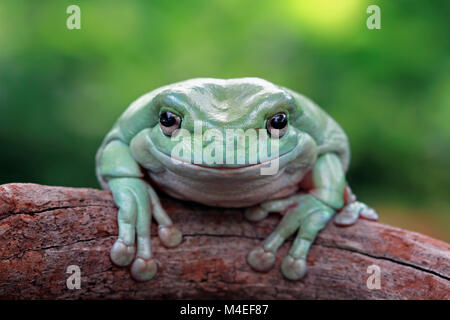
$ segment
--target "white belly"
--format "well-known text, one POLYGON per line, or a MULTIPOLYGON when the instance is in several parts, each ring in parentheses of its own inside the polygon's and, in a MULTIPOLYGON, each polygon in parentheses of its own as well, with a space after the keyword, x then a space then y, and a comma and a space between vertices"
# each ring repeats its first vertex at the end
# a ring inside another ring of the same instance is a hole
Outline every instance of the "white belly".
POLYGON ((298 185, 305 174, 307 170, 297 170, 293 173, 288 173, 289 170, 281 169, 276 175, 266 176, 256 175, 252 177, 236 175, 227 175, 228 169, 224 169, 225 177, 213 176, 207 177, 200 175, 191 174, 190 176, 180 175, 168 170, 158 173, 149 173, 151 178, 158 186, 162 190, 168 194, 176 198, 200 203, 211 206, 226 207, 249 207, 268 200, 280 198, 293 194, 298 190, 298 185))

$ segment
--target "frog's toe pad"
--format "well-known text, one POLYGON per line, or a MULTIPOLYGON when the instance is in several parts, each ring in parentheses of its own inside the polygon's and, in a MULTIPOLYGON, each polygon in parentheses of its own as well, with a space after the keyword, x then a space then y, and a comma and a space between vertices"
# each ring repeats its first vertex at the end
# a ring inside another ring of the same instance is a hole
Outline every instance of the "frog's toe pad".
POLYGON ((253 207, 247 208, 245 211, 245 218, 250 221, 254 222, 262 220, 266 217, 267 217, 268 213, 267 211, 263 209, 259 206, 255 206, 253 207))
POLYGON ((170 248, 173 247, 177 246, 181 243, 182 239, 182 234, 175 226, 171 225, 172 226, 160 226, 158 230, 159 237, 162 242, 163 245, 170 248))
POLYGON ((365 204, 359 201, 355 201, 345 206, 336 216, 334 220, 335 224, 339 226, 348 226, 353 224, 357 221, 359 217, 370 220, 378 220, 378 215, 375 210, 369 207, 365 204))
POLYGON ((265 249, 261 247, 257 247, 250 251, 250 252, 247 257, 247 261, 248 263, 254 270, 263 272, 271 269, 275 263, 276 257, 274 253, 265 249))
POLYGON ((353 224, 357 221, 359 217, 359 213, 361 210, 360 206, 356 203, 352 203, 350 204, 345 206, 335 217, 334 221, 336 225, 341 226, 348 226, 353 224))
POLYGON ((369 207, 367 207, 360 212, 360 216, 363 218, 370 220, 377 221, 379 217, 378 216, 377 212, 373 209, 369 207))
POLYGON ((119 266, 126 266, 130 264, 135 256, 136 249, 134 244, 128 244, 123 241, 124 240, 118 239, 114 244, 111 249, 110 252, 110 257, 113 263, 119 266))
POLYGON ((287 255, 283 260, 281 264, 281 271, 283 275, 287 278, 291 280, 298 280, 304 277, 306 273, 307 269, 307 264, 305 259, 301 258, 295 258, 290 255, 287 255))
POLYGON ((138 281, 147 281, 153 278, 155 275, 157 271, 157 264, 155 260, 151 258, 150 259, 140 258, 142 257, 137 257, 134 261, 131 267, 131 274, 134 279, 138 281))

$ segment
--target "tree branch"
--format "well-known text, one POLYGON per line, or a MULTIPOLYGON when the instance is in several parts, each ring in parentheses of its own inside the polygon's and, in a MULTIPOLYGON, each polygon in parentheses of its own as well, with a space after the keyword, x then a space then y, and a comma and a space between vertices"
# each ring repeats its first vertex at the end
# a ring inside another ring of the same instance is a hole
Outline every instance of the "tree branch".
POLYGON ((113 266, 109 258, 109 250, 117 235, 116 208, 108 191, 44 186, 32 184, 8 184, 0 186, 0 298, 29 299, 163 299, 214 299, 218 298, 249 299, 450 299, 450 245, 423 235, 377 223, 361 220, 351 227, 341 228, 330 223, 318 237, 308 256, 308 275, 300 281, 294 282, 282 278, 278 267, 290 244, 286 243, 280 250, 275 268, 267 273, 259 273, 250 269, 245 260, 247 253, 273 230, 279 220, 276 214, 258 223, 250 223, 244 219, 241 210, 211 208, 162 196, 162 204, 184 235, 183 243, 177 248, 167 249, 162 246, 157 236, 156 227, 152 226, 152 243, 154 254, 160 265, 156 279, 140 284, 131 279, 127 269, 113 266), (81 267, 81 290, 69 290, 65 281, 71 275, 65 272, 70 264, 81 267), (367 268, 376 264, 381 270, 381 288, 369 290, 367 286, 367 268))

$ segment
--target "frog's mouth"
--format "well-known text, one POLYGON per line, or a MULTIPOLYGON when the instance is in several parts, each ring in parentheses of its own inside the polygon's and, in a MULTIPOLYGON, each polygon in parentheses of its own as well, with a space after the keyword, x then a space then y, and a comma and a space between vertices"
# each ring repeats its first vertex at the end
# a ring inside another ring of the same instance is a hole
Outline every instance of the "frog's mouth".
MULTIPOLYGON (((192 162, 186 161, 185 159, 181 159, 170 156, 169 156, 172 160, 172 162, 179 163, 177 162, 182 162, 186 164, 208 169, 221 171, 224 170, 237 170, 254 167, 257 166, 268 166, 271 162, 276 161, 278 161, 280 157, 281 157, 285 154, 283 154, 278 157, 276 157, 255 163, 248 164, 234 165, 236 164, 226 165, 220 164, 222 165, 214 164, 209 165, 207 164, 200 164, 192 162)), ((288 152, 284 153, 287 154, 288 152)))
POLYGON ((161 166, 177 175, 185 176, 194 179, 227 178, 240 180, 249 179, 258 179, 267 178, 270 176, 275 177, 280 175, 290 163, 295 162, 295 166, 304 164, 298 162, 299 156, 304 150, 300 142, 292 149, 276 157, 252 164, 236 165, 217 165, 197 164, 183 159, 179 159, 164 153, 155 148, 150 148, 152 155, 163 165, 161 166))
POLYGON ((293 148, 276 157, 271 157, 263 161, 247 164, 213 164, 197 163, 184 159, 176 158, 174 155, 168 154, 158 148, 152 140, 148 130, 145 130, 140 133, 131 141, 130 145, 133 157, 140 165, 148 170, 150 174, 157 174, 169 171, 176 175, 198 180, 222 179, 247 180, 269 178, 278 176, 288 167, 292 167, 293 171, 298 167, 310 166, 314 160, 316 155, 315 143, 310 143, 306 135, 299 135, 297 142, 293 148))
POLYGON ((247 178, 251 177, 256 178, 259 176, 263 177, 266 176, 260 173, 269 168, 273 168, 271 175, 278 175, 286 163, 285 159, 287 159, 287 153, 279 157, 258 163, 235 166, 224 166, 197 164, 172 157, 160 152, 156 152, 152 154, 169 170, 178 175, 196 177, 206 177, 239 178, 247 178))
MULTIPOLYGON (((273 160, 269 160, 267 161, 260 162, 253 164, 244 165, 230 166, 219 166, 217 165, 211 166, 199 164, 197 164, 190 162, 191 164, 204 168, 209 168, 217 170, 230 170, 246 168, 261 164, 266 164, 273 160)), ((181 161, 183 160, 178 160, 181 161)))

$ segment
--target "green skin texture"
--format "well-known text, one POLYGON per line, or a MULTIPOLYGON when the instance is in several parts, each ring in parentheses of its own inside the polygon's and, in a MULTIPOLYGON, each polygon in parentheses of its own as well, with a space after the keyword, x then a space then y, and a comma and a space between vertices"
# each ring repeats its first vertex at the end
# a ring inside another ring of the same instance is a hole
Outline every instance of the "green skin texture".
POLYGON ((307 268, 306 260, 309 249, 319 231, 323 229, 333 216, 337 225, 352 225, 360 217, 377 220, 377 213, 365 204, 358 202, 346 184, 345 173, 349 165, 350 153, 348 139, 341 127, 327 114, 309 99, 295 92, 258 78, 221 79, 201 78, 180 82, 151 91, 131 104, 118 120, 105 138, 97 153, 96 162, 97 176, 102 187, 112 191, 115 202, 119 209, 118 216, 119 235, 111 250, 111 259, 116 265, 123 266, 131 265, 131 274, 136 280, 143 281, 153 278, 157 271, 157 265, 152 255, 150 233, 152 216, 157 223, 159 236, 164 246, 173 247, 181 244, 182 236, 162 207, 154 186, 181 200, 195 201, 209 206, 246 208, 245 215, 250 221, 258 221, 265 218, 269 212, 281 212, 283 216, 279 224, 263 243, 248 254, 247 261, 254 270, 269 271, 275 263, 277 250, 288 238, 296 233, 293 244, 281 265, 281 272, 287 279, 296 280, 304 276, 307 268), (261 175, 260 170, 273 156, 259 159, 256 165, 248 162, 249 150, 245 144, 246 163, 241 165, 217 163, 199 165, 191 163, 195 157, 202 159, 211 141, 202 139, 200 149, 192 148, 191 162, 185 161, 177 165, 170 160, 171 152, 178 143, 163 133, 159 123, 159 117, 164 110, 174 113, 182 119, 181 128, 194 134, 194 121, 201 121, 204 130, 213 128, 223 133, 228 129, 249 129, 266 130, 266 121, 279 112, 285 112, 288 118, 287 132, 279 139, 279 169, 276 175, 261 175))

